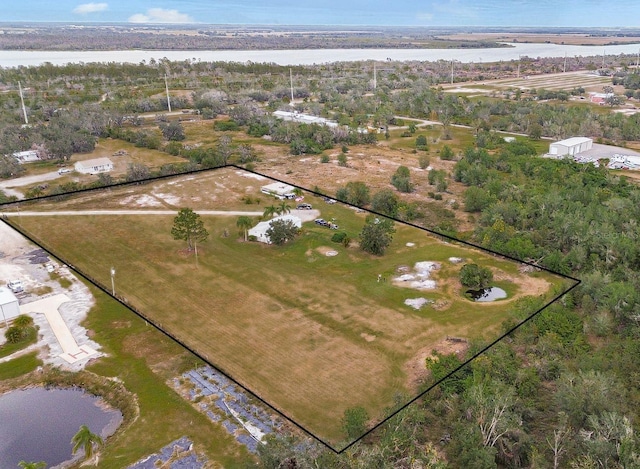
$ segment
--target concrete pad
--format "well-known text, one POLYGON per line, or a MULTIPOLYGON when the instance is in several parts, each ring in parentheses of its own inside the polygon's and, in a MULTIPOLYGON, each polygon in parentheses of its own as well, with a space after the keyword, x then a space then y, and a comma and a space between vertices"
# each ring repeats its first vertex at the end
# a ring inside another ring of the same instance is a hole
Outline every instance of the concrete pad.
POLYGON ((72 300, 65 294, 59 294, 20 306, 20 310, 22 314, 42 313, 46 318, 55 336, 63 351, 59 356, 69 363, 73 363, 92 355, 96 355, 98 353, 87 345, 79 346, 58 310, 61 305, 72 300))

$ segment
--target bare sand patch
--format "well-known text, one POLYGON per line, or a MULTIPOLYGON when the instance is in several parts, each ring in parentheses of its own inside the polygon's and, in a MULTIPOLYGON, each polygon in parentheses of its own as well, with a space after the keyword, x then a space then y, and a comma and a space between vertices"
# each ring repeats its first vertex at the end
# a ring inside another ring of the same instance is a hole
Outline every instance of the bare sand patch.
POLYGON ((405 363, 403 367, 407 377, 406 386, 414 391, 418 389, 420 385, 424 382, 429 375, 429 371, 426 367, 426 360, 435 358, 434 352, 444 355, 456 354, 459 359, 462 359, 469 347, 469 343, 463 340, 448 337, 433 345, 429 345, 422 348, 411 358, 405 363))

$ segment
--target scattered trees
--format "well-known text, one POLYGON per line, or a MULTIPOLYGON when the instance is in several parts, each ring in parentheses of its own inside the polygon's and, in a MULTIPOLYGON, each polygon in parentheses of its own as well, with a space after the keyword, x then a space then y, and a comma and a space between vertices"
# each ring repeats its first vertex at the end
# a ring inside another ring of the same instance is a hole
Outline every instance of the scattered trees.
POLYGON ((386 250, 391 243, 395 232, 394 222, 389 219, 382 219, 370 217, 360 234, 360 248, 366 252, 376 255, 383 255, 386 250))
POLYGON ((471 264, 465 264, 460 271, 459 278, 462 285, 474 289, 482 289, 488 287, 493 280, 493 274, 489 268, 479 266, 473 263, 471 264))
POLYGON ((83 451, 85 460, 91 459, 96 449, 103 445, 103 441, 101 437, 93 432, 85 425, 81 425, 80 429, 73 437, 71 441, 73 445, 72 454, 74 454, 81 450, 83 451))
POLYGON ((193 243, 198 241, 203 242, 208 238, 209 234, 207 230, 205 229, 204 224, 199 215, 189 208, 182 208, 174 219, 174 223, 171 232, 171 234, 175 240, 186 240, 189 251, 193 249, 193 243))
POLYGON ((291 220, 277 219, 270 222, 270 226, 267 230, 266 233, 271 243, 280 246, 294 239, 299 234, 299 229, 291 220))
POLYGON ((408 167, 404 166, 399 166, 396 171, 392 176, 391 183, 398 191, 407 193, 412 191, 413 187, 410 178, 410 171, 408 167))
POLYGON ((249 229, 253 224, 251 217, 247 216, 239 216, 237 220, 236 225, 239 229, 243 231, 244 235, 244 240, 247 241, 247 234, 249 229))

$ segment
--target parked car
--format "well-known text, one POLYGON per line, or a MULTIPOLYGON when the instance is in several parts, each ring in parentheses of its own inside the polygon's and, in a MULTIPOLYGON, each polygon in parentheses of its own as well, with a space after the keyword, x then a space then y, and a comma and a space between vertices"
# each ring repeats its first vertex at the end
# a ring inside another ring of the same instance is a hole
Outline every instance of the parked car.
POLYGON ((55 271, 55 268, 53 264, 51 263, 46 263, 45 266, 46 271, 49 273, 51 273, 55 271))
POLYGON ((73 171, 69 168, 61 168, 58 170, 58 174, 60 174, 60 175, 72 172, 73 171))
POLYGON ((333 199, 326 197, 325 196, 324 201, 328 204, 333 204, 337 203, 337 201, 333 199))
POLYGON ((307 203, 305 203, 297 205, 297 209, 300 210, 310 210, 312 209, 312 205, 307 203))
POLYGON ((319 219, 314 220, 315 223, 322 226, 328 226, 328 222, 323 219, 319 218, 319 219))
POLYGON ((24 289, 20 280, 13 280, 8 283, 8 288, 14 293, 19 293, 24 291, 24 289))

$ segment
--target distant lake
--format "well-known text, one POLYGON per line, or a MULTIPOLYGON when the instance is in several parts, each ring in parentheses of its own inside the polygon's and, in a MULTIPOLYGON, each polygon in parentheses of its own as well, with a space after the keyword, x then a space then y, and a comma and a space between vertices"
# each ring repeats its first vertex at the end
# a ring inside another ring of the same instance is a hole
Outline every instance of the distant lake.
POLYGON ((114 62, 139 63, 143 61, 166 58, 172 61, 195 60, 207 61, 273 63, 280 65, 308 65, 335 62, 377 60, 409 61, 416 60, 423 61, 454 60, 464 63, 492 62, 517 60, 521 55, 532 58, 545 57, 561 57, 566 56, 570 59, 576 56, 588 56, 628 54, 637 54, 640 48, 640 44, 630 44, 606 46, 579 46, 548 44, 528 44, 520 43, 510 47, 503 48, 459 49, 329 49, 222 51, 170 51, 152 50, 98 51, 0 51, 0 67, 31 66, 49 62, 55 65, 62 65, 67 63, 114 62))

